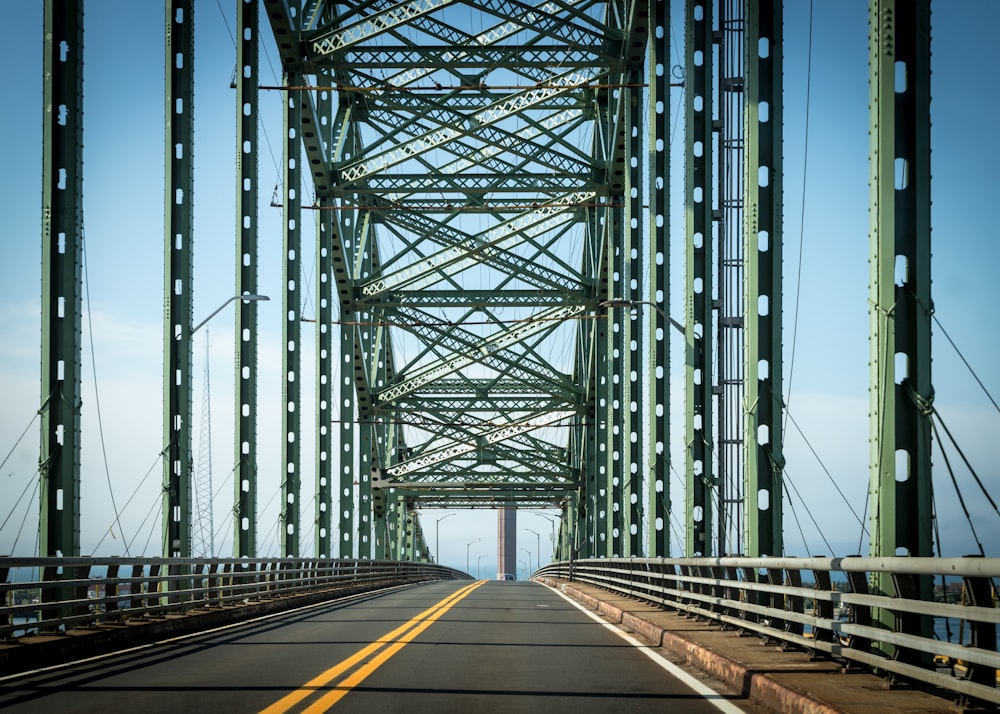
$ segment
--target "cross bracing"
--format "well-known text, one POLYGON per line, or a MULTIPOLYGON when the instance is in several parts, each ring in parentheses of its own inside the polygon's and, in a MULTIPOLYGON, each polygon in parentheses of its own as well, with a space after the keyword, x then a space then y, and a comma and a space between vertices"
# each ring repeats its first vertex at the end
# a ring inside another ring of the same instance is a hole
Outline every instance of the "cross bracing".
MULTIPOLYGON (((597 422, 619 421, 632 411, 623 401, 598 400, 596 369, 624 365, 622 352, 599 358, 611 345, 600 341, 629 320, 601 311, 598 304, 609 296, 613 244, 625 263, 634 258, 621 239, 627 187, 640 194, 638 165, 626 157, 627 122, 641 115, 625 108, 640 102, 647 40, 647 2, 568 0, 541 3, 498 0, 471 2, 429 0, 290 4, 277 0, 265 3, 287 75, 299 83, 285 88, 302 106, 304 152, 312 174, 316 208, 329 224, 342 358, 342 439, 347 439, 354 488, 343 489, 362 522, 369 497, 375 542, 396 543, 409 511, 422 505, 554 505, 569 509, 580 503, 587 460, 596 465, 596 446, 586 438, 597 422)), ((633 365, 640 359, 635 335, 630 341, 633 365)), ((589 539, 601 527, 591 514, 589 539)), ((576 511, 567 520, 587 520, 576 511)))

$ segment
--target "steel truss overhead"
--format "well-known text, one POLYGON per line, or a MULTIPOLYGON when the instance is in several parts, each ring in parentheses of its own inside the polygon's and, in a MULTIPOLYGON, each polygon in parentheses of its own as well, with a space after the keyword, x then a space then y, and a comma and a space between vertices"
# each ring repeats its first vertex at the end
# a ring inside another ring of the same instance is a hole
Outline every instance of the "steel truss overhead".
MULTIPOLYGON (((642 364, 648 349, 665 375, 664 325, 639 313, 598 308, 607 297, 664 300, 665 217, 643 217, 653 180, 665 189, 665 65, 648 64, 648 16, 661 4, 623 0, 561 0, 552 2, 427 0, 306 3, 268 0, 264 4, 282 56, 290 106, 300 107, 302 144, 321 216, 320 250, 331 255, 333 284, 339 298, 340 357, 337 390, 341 439, 338 506, 341 555, 418 557, 422 536, 412 514, 417 507, 559 506, 564 509, 563 541, 594 553, 635 554, 642 551, 644 492, 652 469, 664 469, 663 430, 658 461, 637 436, 651 423, 645 395, 653 386, 642 364), (648 122, 648 75, 658 72, 659 120, 648 122), (657 139, 660 157, 651 173, 643 153, 657 139), (653 278, 648 275, 647 260, 660 262, 653 278)), ((649 503, 657 520, 653 528, 665 545, 666 496, 661 473, 649 503)), ((666 32, 660 31, 657 57, 665 57, 666 32)))

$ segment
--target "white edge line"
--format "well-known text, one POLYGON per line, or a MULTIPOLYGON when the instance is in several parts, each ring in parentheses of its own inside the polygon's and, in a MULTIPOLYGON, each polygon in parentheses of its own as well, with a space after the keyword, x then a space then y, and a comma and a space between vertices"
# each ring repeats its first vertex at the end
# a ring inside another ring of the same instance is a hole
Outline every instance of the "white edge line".
POLYGON ((664 657, 652 648, 644 644, 615 625, 605 620, 557 588, 551 586, 547 586, 568 602, 577 608, 592 619, 618 635, 631 645, 639 650, 671 675, 675 677, 721 711, 731 714, 745 714, 744 710, 725 699, 725 695, 712 689, 693 677, 675 664, 664 657))
POLYGON ((396 589, 406 588, 414 583, 409 583, 355 594, 340 598, 320 602, 267 614, 250 619, 238 621, 207 630, 201 630, 132 647, 85 658, 16 673, 0 677, 0 682, 17 679, 68 668, 144 650, 166 644, 211 634, 283 616, 338 603, 348 602, 369 595, 389 592, 396 589))

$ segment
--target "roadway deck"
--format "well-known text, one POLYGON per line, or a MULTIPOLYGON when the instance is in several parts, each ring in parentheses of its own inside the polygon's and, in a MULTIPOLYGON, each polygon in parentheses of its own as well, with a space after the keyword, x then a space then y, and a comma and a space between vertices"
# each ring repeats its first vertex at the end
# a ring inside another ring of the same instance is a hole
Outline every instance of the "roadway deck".
POLYGON ((733 630, 721 630, 717 625, 700 621, 588 585, 555 578, 544 578, 540 581, 559 590, 649 643, 660 647, 670 659, 695 666, 760 705, 774 711, 816 714, 883 714, 887 712, 909 712, 925 714, 963 712, 963 708, 947 698, 913 688, 890 688, 882 677, 855 670, 844 670, 834 661, 812 658, 808 653, 788 650, 733 630))

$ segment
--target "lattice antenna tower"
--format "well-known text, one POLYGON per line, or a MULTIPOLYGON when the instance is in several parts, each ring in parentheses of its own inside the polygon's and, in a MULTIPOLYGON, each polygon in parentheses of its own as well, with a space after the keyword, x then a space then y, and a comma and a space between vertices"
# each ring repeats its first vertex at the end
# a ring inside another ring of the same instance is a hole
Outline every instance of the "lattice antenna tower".
POLYGON ((210 335, 206 329, 205 358, 203 373, 203 392, 201 406, 197 467, 197 472, 194 486, 195 508, 195 518, 193 526, 195 542, 194 553, 202 557, 211 557, 215 555, 214 540, 214 521, 212 504, 213 492, 211 429, 210 374, 210 335))

